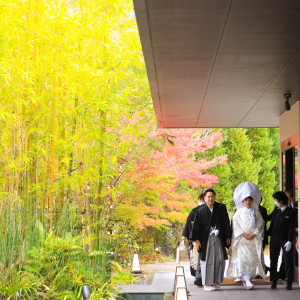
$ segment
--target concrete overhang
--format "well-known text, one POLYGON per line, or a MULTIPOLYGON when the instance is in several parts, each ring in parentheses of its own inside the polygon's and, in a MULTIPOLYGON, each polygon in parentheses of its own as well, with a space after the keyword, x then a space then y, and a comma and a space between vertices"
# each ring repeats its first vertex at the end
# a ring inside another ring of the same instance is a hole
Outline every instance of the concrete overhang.
POLYGON ((290 100, 291 105, 300 100, 300 0, 295 0, 133 0, 155 110, 159 127, 171 128, 238 127, 279 127, 279 117, 285 110, 283 94, 289 92, 293 95, 290 100))

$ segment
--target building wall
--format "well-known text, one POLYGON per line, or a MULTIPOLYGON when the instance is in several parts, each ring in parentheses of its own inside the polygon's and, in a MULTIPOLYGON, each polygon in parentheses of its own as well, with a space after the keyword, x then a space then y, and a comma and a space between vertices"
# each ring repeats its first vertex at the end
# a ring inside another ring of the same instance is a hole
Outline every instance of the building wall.
MULTIPOLYGON (((280 128, 279 126, 280 132, 280 167, 281 165, 280 172, 280 179, 281 189, 282 187, 282 158, 281 153, 286 150, 296 145, 300 145, 299 141, 300 135, 300 102, 297 102, 292 106, 290 111, 287 111, 280 116, 280 128)), ((298 167, 299 165, 299 158, 300 156, 298 156, 298 167)), ((298 186, 300 186, 299 183, 298 181, 298 186)), ((298 180, 299 182, 299 177, 298 180)))
MULTIPOLYGON (((298 144, 298 151, 300 144, 300 102, 298 101, 292 106, 290 111, 287 111, 280 116, 280 167, 280 177, 281 189, 282 187, 282 160, 281 162, 282 157, 281 153, 286 150, 298 144)), ((300 166, 300 152, 298 155, 298 166, 300 166)), ((300 187, 300 176, 298 176, 298 187, 300 187)), ((300 218, 298 218, 298 228, 300 228, 300 218)), ((298 279, 300 285, 300 272, 298 272, 298 279)), ((300 241, 300 232, 298 232, 298 241, 300 241)), ((299 198, 300 193, 298 193, 298 199, 294 200, 299 202, 299 198)), ((300 263, 300 250, 299 252, 299 265, 300 263)), ((300 265, 299 267, 298 269, 300 269, 300 265)), ((299 206, 298 209, 299 211, 299 206)))
POLYGON ((300 108, 299 101, 292 106, 290 111, 287 111, 280 116, 280 141, 282 142, 297 133, 299 137, 299 129, 300 131, 299 124, 299 116, 300 108))

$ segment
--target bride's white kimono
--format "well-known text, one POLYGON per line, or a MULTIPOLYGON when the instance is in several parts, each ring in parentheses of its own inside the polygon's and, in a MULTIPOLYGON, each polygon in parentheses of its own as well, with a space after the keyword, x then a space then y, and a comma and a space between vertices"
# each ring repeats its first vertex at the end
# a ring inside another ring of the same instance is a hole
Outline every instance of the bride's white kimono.
POLYGON ((245 206, 238 209, 235 213, 232 220, 232 228, 233 232, 232 237, 232 242, 230 250, 230 258, 227 273, 227 278, 239 277, 242 280, 254 278, 257 273, 263 278, 265 278, 263 249, 262 248, 262 243, 264 231, 264 221, 256 205, 255 204, 249 209, 245 206), (243 237, 243 233, 256 234, 256 236, 251 241, 243 237))

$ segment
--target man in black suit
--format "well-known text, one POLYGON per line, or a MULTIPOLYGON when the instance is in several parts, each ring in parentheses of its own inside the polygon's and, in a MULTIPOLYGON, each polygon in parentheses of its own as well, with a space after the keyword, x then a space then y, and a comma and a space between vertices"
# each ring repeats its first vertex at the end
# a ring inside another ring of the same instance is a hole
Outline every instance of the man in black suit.
POLYGON ((271 288, 276 290, 278 277, 277 270, 278 259, 281 248, 283 253, 283 261, 285 272, 287 279, 286 289, 291 291, 292 287, 292 283, 294 279, 293 256, 293 251, 291 251, 293 246, 294 239, 295 221, 295 216, 294 209, 288 206, 288 198, 284 192, 280 191, 273 194, 273 198, 275 199, 275 203, 276 207, 272 213, 271 223, 267 234, 271 236, 270 243, 270 279, 272 282, 271 288))
MULTIPOLYGON (((192 210, 189 215, 187 219, 186 224, 182 233, 182 240, 188 239, 189 243, 189 250, 193 249, 192 232, 195 217, 197 212, 204 203, 205 205, 204 197, 202 193, 201 193, 198 198, 199 202, 198 201, 198 206, 193 209, 192 210)), ((202 286, 202 282, 201 273, 199 263, 196 270, 192 265, 190 265, 190 269, 191 275, 195 277, 196 279, 193 283, 198 286, 202 286)), ((191 257, 190 253, 189 254, 191 257)))
MULTIPOLYGON (((298 201, 295 201, 293 194, 293 190, 291 189, 289 189, 285 191, 286 196, 287 194, 288 200, 288 206, 294 209, 295 215, 295 233, 294 231, 295 237, 295 242, 298 238, 298 201)), ((296 249, 294 247, 294 265, 297 266, 298 266, 298 253, 296 249)))

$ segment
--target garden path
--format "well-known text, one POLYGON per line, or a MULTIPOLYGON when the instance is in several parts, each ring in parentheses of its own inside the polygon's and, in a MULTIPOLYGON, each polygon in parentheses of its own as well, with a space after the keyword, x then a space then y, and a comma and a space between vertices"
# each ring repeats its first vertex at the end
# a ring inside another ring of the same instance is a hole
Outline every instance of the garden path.
POLYGON ((129 293, 152 293, 157 292, 166 293, 165 300, 173 300, 173 294, 172 296, 176 266, 184 266, 187 285, 189 292, 189 300, 198 300, 202 298, 207 300, 214 299, 235 300, 243 298, 243 300, 264 299, 270 299, 275 300, 277 299, 300 300, 300 287, 294 283, 292 291, 285 291, 285 285, 278 285, 277 290, 271 290, 267 280, 265 285, 262 281, 259 285, 254 283, 255 285, 254 289, 245 291, 241 285, 229 285, 221 286, 221 289, 213 292, 204 292, 202 288, 198 287, 193 284, 194 278, 190 274, 189 267, 189 263, 185 261, 178 264, 175 262, 167 262, 141 265, 142 273, 148 273, 148 279, 144 284, 121 286, 123 290, 129 293))

